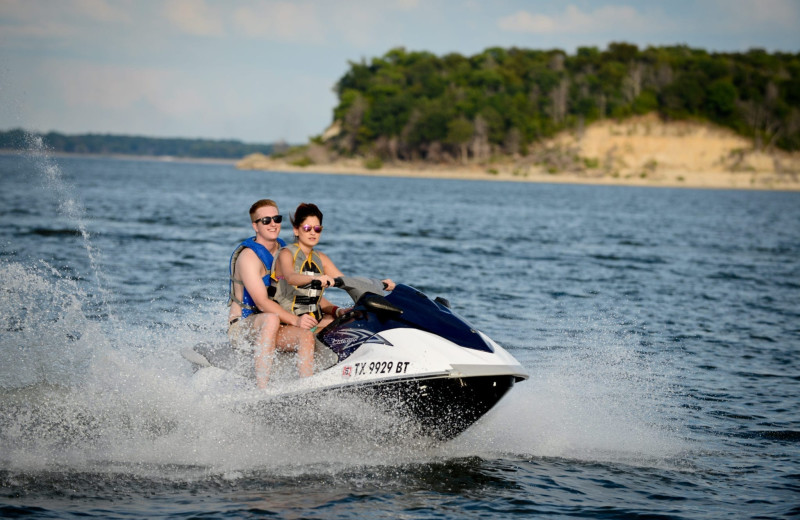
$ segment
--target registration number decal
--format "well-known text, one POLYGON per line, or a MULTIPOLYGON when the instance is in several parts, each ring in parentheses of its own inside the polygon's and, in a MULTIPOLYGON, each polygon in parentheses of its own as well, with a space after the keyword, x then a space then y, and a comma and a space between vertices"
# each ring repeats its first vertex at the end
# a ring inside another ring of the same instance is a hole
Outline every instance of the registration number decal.
POLYGON ((366 375, 383 374, 403 374, 407 373, 410 362, 404 361, 374 361, 372 362, 361 362, 343 367, 342 377, 366 375))

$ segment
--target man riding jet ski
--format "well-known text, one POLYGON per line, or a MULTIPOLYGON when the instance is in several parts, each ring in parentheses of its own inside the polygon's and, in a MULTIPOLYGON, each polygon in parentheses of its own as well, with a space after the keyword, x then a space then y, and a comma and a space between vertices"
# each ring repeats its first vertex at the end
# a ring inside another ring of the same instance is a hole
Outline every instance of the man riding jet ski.
MULTIPOLYGON (((460 434, 493 407, 515 383, 528 378, 519 362, 487 336, 451 311, 448 301, 440 298, 433 300, 411 286, 398 284, 389 295, 383 296, 381 282, 364 278, 342 277, 336 279, 336 287, 346 290, 356 303, 354 307, 317 334, 318 366, 313 376, 268 387, 261 394, 268 400, 288 400, 340 393, 362 397, 397 414, 412 418, 418 425, 423 434, 445 440, 460 434)), ((213 367, 231 370, 245 377, 252 375, 252 356, 236 351, 228 343, 214 344, 205 343, 183 351, 183 356, 193 363, 196 370, 213 367)))

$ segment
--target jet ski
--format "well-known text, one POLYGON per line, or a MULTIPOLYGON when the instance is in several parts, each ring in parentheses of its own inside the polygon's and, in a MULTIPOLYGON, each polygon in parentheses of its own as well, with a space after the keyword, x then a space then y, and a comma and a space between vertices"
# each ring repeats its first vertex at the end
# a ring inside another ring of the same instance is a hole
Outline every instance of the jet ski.
MULTIPOLYGON (((356 305, 316 334, 317 350, 315 356, 316 364, 314 376, 271 384, 257 395, 256 401, 275 404, 314 400, 324 395, 356 396, 415 423, 420 434, 442 440, 448 440, 460 434, 490 410, 516 383, 529 378, 520 363, 503 348, 451 310, 449 301, 439 297, 432 299, 411 286, 399 284, 385 297, 381 281, 355 277, 336 278, 336 286, 348 292, 356 305)), ((218 369, 232 371, 244 378, 255 378, 252 353, 238 351, 227 342, 217 343, 202 343, 181 352, 184 358, 192 362, 195 370, 218 369)))

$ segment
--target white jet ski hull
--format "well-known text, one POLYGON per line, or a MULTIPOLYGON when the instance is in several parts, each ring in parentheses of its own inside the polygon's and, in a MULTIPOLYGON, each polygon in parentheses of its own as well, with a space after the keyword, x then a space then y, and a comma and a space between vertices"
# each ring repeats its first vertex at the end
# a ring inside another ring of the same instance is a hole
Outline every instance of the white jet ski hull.
MULTIPOLYGON (((331 395, 354 396, 365 399, 389 412, 414 421, 424 435, 446 440, 461 433, 491 409, 517 382, 528 378, 522 366, 505 350, 485 335, 477 331, 449 310, 447 302, 430 300, 423 294, 408 286, 398 286, 388 298, 370 294, 360 300, 354 311, 336 321, 318 334, 318 344, 330 359, 310 377, 271 384, 246 405, 247 410, 273 417, 281 414, 274 409, 331 395), (363 300, 378 299, 377 303, 363 300)), ((182 353, 197 367, 216 367, 236 371, 243 377, 254 377, 252 354, 237 353, 227 344, 204 344, 182 353)))

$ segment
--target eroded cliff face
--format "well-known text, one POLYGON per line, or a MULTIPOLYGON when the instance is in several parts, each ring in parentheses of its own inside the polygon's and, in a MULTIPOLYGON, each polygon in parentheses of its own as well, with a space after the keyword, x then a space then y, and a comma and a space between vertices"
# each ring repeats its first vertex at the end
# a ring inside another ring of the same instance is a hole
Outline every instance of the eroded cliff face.
POLYGON ((767 152, 755 150, 751 141, 727 129, 710 124, 691 121, 664 122, 654 114, 620 121, 606 120, 592 124, 583 131, 560 135, 553 143, 576 149, 580 157, 587 163, 601 169, 604 173, 635 174, 644 172, 651 174, 686 173, 690 174, 695 172, 773 174, 800 173, 800 154, 791 154, 779 151, 767 152))

